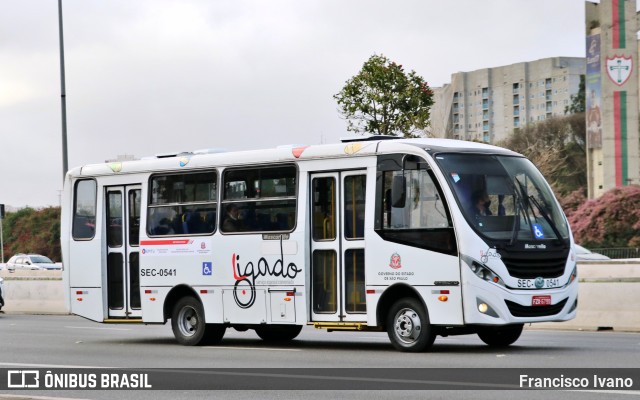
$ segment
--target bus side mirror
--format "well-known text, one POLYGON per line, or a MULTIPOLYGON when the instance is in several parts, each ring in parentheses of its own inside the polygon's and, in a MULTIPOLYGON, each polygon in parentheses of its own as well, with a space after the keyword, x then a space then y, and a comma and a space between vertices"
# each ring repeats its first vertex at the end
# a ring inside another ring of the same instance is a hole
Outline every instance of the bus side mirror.
POLYGON ((404 208, 406 201, 406 177, 398 175, 393 177, 392 186, 392 197, 391 201, 392 207, 397 208, 404 208))

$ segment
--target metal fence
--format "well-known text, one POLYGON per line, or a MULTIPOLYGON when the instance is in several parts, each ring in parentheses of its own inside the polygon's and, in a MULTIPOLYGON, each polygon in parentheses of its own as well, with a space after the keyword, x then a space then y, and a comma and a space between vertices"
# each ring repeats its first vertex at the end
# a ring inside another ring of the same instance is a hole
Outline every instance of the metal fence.
POLYGON ((593 249, 589 249, 593 252, 601 254, 606 256, 612 259, 621 259, 636 258, 640 258, 640 248, 597 248, 593 249))

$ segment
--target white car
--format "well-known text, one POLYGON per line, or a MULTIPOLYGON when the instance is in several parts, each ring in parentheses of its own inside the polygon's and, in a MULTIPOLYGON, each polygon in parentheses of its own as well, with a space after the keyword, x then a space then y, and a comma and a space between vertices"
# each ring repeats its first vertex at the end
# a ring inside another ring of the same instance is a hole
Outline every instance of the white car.
POLYGON ((57 270, 61 269, 61 266, 55 263, 47 257, 36 254, 16 254, 7 261, 6 267, 10 272, 14 272, 16 269, 37 270, 57 270))
POLYGON ((574 251, 576 256, 576 260, 588 261, 591 260, 609 260, 610 258, 604 255, 597 253, 591 251, 579 245, 575 244, 574 247, 574 251))

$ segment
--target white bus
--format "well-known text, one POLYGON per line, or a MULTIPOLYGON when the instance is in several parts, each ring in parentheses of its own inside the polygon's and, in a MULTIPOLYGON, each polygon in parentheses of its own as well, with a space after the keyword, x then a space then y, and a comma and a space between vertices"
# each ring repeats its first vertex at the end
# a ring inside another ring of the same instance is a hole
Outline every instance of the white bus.
POLYGON ((490 346, 508 346, 518 339, 525 323, 570 320, 576 315, 578 289, 572 236, 566 219, 548 184, 530 161, 515 152, 483 144, 441 139, 408 139, 384 140, 375 137, 354 142, 239 152, 195 152, 130 161, 88 165, 68 171, 64 186, 61 231, 67 299, 71 313, 102 323, 163 324, 170 320, 177 342, 186 345, 221 342, 226 329, 253 330, 265 341, 286 341, 295 338, 305 324, 330 330, 386 331, 394 347, 402 351, 425 351, 438 335, 476 334, 490 346))

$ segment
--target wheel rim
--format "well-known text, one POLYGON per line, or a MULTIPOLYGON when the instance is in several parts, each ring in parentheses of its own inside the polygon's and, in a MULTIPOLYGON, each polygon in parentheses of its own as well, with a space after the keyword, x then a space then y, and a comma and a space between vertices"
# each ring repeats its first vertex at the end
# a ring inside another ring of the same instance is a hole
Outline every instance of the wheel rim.
POLYGON ((196 311, 193 307, 185 307, 180 310, 178 317, 178 328, 181 334, 186 337, 190 337, 195 335, 197 331, 199 326, 199 322, 198 317, 196 311))
POLYGON ((419 315, 415 310, 408 308, 404 308, 397 313, 394 319, 394 328, 395 334, 399 341, 405 344, 411 344, 417 341, 421 332, 421 321, 419 315))

